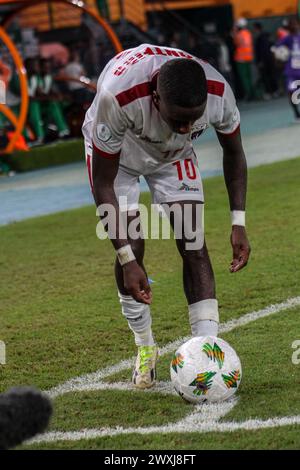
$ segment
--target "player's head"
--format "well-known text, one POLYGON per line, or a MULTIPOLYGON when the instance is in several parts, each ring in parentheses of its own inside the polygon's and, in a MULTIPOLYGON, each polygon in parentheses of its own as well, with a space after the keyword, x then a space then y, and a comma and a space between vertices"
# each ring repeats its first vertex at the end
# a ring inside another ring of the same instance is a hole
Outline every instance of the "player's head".
POLYGON ((172 131, 181 134, 190 133, 193 123, 202 116, 205 110, 207 101, 207 82, 204 70, 198 62, 188 59, 174 59, 165 63, 160 69, 157 84, 157 89, 153 94, 153 98, 157 106, 164 121, 168 124, 172 131))

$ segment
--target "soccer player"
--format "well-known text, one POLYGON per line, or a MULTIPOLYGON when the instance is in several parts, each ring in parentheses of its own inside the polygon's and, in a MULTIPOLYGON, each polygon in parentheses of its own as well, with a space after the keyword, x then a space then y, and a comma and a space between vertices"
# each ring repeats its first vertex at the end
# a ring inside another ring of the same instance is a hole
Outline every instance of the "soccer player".
POLYGON ((284 73, 286 80, 286 85, 287 91, 289 98, 290 104, 294 112, 295 120, 300 123, 300 111, 299 107, 293 100, 293 94, 298 87, 294 83, 300 81, 300 24, 298 18, 291 18, 288 24, 289 34, 287 35, 276 44, 277 47, 281 46, 285 46, 290 50, 290 55, 285 65, 284 73))
MULTIPOLYGON (((111 60, 100 75, 95 99, 87 112, 83 127, 89 176, 96 205, 109 204, 114 207, 117 215, 116 236, 110 238, 116 251, 115 274, 122 311, 134 335, 138 351, 133 377, 133 384, 138 388, 149 388, 155 383, 155 367, 158 351, 152 332, 150 307, 152 295, 143 261, 144 251, 144 239, 121 235, 123 227, 118 224, 120 210, 127 212, 128 225, 139 216, 138 206, 139 194, 139 178, 142 174, 148 183, 154 203, 168 207, 174 203, 179 204, 183 211, 188 204, 192 208, 192 221, 196 228, 195 233, 202 242, 194 250, 187 246, 190 239, 189 227, 183 227, 183 236, 177 238, 176 243, 183 262, 183 284, 188 306, 192 336, 217 335, 219 322, 218 303, 216 299, 214 275, 204 238, 202 219, 196 215, 203 212, 204 198, 199 166, 192 143, 209 126, 214 126, 224 154, 224 174, 229 197, 232 225, 231 242, 234 256, 229 270, 234 273, 246 266, 250 252, 250 248, 245 229, 245 212, 247 177, 247 167, 240 134, 240 117, 231 88, 222 76, 209 64, 181 50, 144 44, 136 48, 124 51, 111 60), (127 203, 122 203, 126 195, 127 203)), ((171 214, 170 221, 174 226, 175 221, 171 214)))

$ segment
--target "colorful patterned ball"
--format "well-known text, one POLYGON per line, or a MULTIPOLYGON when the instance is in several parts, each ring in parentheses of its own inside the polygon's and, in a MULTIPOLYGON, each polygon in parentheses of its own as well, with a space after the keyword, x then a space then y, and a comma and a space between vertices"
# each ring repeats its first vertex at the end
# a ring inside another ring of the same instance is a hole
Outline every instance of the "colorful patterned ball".
POLYGON ((212 336, 194 337, 179 347, 173 356, 170 367, 171 379, 175 389, 182 398, 192 403, 198 404, 205 401, 214 402, 220 402, 226 400, 235 394, 240 384, 242 375, 241 361, 235 351, 225 340, 212 336))

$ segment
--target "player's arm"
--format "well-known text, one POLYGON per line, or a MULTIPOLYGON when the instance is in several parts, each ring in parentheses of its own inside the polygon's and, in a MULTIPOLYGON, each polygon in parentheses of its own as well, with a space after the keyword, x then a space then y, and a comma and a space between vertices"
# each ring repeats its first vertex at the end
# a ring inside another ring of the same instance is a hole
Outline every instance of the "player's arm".
POLYGON ((127 237, 127 227, 123 226, 120 214, 120 207, 114 189, 114 182, 118 172, 120 151, 123 138, 126 130, 126 126, 122 120, 122 116, 116 104, 110 95, 107 93, 103 96, 100 95, 98 111, 93 127, 93 148, 92 171, 93 194, 98 210, 101 219, 107 218, 107 214, 104 210, 106 205, 114 215, 111 223, 115 224, 112 231, 109 230, 111 224, 105 227, 115 249, 118 258, 123 270, 124 280, 124 286, 129 293, 139 302, 150 304, 152 299, 150 287, 145 273, 136 260, 130 243, 127 237))
POLYGON ((224 95, 223 96, 221 118, 215 127, 220 144, 223 149, 223 162, 224 176, 229 198, 232 222, 231 243, 233 251, 233 258, 230 267, 230 272, 235 272, 245 267, 248 261, 250 253, 250 246, 247 237, 245 226, 245 215, 247 184, 247 165, 242 143, 240 131, 240 114, 236 104, 236 100, 229 84, 225 83, 224 95))
POLYGON ((114 181, 117 175, 119 166, 119 155, 113 155, 109 158, 104 158, 99 151, 94 148, 93 150, 92 167, 92 173, 93 193, 99 216, 102 220, 106 218, 105 206, 111 208, 111 214, 115 214, 105 227, 116 251, 129 244, 125 230, 125 229, 120 223, 119 213, 120 211, 118 202, 114 190, 114 181), (116 227, 109 227, 113 222, 116 227), (115 237, 113 232, 115 229, 115 237))
POLYGON ((241 139, 240 129, 239 126, 233 134, 228 135, 217 132, 218 139, 223 149, 223 164, 224 176, 228 194, 232 219, 232 223, 231 242, 233 250, 233 259, 231 263, 230 270, 232 272, 238 271, 247 265, 251 250, 247 236, 245 226, 245 213, 246 203, 247 181, 247 165, 241 139))

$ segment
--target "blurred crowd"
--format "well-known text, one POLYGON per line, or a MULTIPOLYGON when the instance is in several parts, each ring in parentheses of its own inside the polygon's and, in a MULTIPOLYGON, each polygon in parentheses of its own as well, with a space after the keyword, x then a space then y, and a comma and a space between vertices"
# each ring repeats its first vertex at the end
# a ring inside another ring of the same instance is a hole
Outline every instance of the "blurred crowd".
POLYGON ((195 34, 191 33, 187 35, 183 32, 178 31, 170 35, 161 34, 162 28, 155 32, 159 37, 160 44, 165 44, 183 49, 198 57, 204 59, 218 69, 231 85, 238 100, 250 101, 255 100, 269 100, 285 94, 284 79, 284 62, 277 60, 272 50, 284 38, 291 34, 290 20, 284 19, 280 27, 271 33, 265 30, 261 22, 252 22, 250 26, 245 18, 241 18, 236 21, 233 29, 221 35, 214 32, 206 35, 195 34))
MULTIPOLYGON (((81 136, 81 125, 86 111, 94 97, 97 79, 102 69, 114 54, 113 48, 101 43, 91 40, 88 47, 82 42, 68 48, 61 43, 41 45, 38 55, 25 59, 24 63, 27 71, 28 81, 29 107, 27 121, 23 134, 17 143, 16 149, 26 150, 30 147, 55 140, 81 136)), ((286 90, 287 59, 280 61, 274 52, 274 47, 284 43, 286 38, 299 36, 299 24, 296 19, 284 20, 279 28, 271 33, 265 30, 260 22, 252 22, 250 26, 245 18, 241 18, 236 21, 234 28, 221 36, 214 31, 207 34, 193 33, 181 30, 168 32, 168 28, 161 25, 156 30, 152 28, 149 32, 158 44, 184 49, 192 54, 209 62, 221 72, 231 85, 238 100, 269 100, 284 95, 286 90)), ((20 87, 19 78, 8 55, 0 54, 0 77, 7 85, 6 103, 15 114, 19 115, 20 105, 20 87)), ((0 148, 5 147, 15 128, 0 112, 0 148)), ((300 119, 299 108, 292 104, 296 118, 300 119)), ((299 75, 300 79, 300 35, 299 37, 299 75)), ((131 47, 137 46, 135 42, 131 47)))
MULTIPOLYGON (((54 56, 48 57, 35 56, 25 59, 24 64, 27 74, 29 102, 27 120, 23 134, 16 144, 16 150, 26 150, 30 147, 50 142, 54 140, 81 136, 81 124, 86 111, 94 97, 96 85, 87 76, 78 51, 75 48, 67 51, 64 65, 61 60, 57 61, 54 56)), ((20 83, 17 71, 9 64, 9 60, 5 61, 5 57, 0 57, 0 76, 6 83, 6 103, 15 115, 19 115, 21 100, 20 83)), ((13 133, 14 127, 0 112, 0 147, 4 147, 13 133)))

